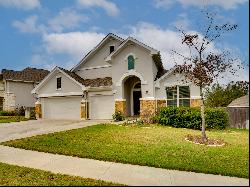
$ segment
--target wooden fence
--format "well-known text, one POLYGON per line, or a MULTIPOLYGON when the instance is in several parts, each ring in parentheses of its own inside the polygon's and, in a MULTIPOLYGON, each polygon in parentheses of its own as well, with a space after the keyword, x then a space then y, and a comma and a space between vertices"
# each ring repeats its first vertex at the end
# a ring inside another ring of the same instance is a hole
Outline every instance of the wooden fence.
POLYGON ((234 128, 249 129, 249 108, 247 107, 227 107, 226 110, 228 112, 229 116, 229 121, 230 127, 234 128))

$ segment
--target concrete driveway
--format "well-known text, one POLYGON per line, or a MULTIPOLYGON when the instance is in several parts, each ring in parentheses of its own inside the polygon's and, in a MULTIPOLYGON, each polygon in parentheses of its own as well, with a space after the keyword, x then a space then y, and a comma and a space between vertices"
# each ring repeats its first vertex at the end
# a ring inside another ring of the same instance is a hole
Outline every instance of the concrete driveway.
POLYGON ((26 121, 0 124, 0 142, 2 142, 17 139, 34 136, 37 135, 45 134, 67 130, 80 128, 93 125, 100 123, 106 123, 111 121, 109 120, 85 120, 81 121, 71 120, 28 120, 30 121, 26 121))

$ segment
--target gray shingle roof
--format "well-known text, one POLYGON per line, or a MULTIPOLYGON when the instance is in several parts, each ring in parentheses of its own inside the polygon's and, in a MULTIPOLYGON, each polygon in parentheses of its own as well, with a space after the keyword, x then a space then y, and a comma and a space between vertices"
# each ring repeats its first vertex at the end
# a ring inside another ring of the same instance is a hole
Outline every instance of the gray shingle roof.
POLYGON ((229 107, 249 107, 249 95, 244 95, 246 96, 243 96, 232 101, 228 106, 229 107))

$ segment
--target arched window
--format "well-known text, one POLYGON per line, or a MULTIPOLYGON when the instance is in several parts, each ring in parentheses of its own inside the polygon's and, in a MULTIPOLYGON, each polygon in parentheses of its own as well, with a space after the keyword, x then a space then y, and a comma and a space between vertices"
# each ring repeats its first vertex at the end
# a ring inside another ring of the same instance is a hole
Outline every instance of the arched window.
POLYGON ((128 70, 134 69, 134 57, 131 55, 129 55, 128 58, 128 70))

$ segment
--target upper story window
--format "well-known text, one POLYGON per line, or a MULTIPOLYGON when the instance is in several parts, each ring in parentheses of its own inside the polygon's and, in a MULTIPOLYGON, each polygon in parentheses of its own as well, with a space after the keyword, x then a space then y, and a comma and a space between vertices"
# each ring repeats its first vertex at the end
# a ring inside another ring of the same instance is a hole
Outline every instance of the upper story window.
POLYGON ((134 69, 134 57, 131 55, 129 55, 128 58, 128 70, 134 69))
POLYGON ((61 88, 61 77, 57 77, 57 90, 60 90, 61 88))
POLYGON ((167 106, 184 106, 189 107, 190 105, 190 87, 188 86, 177 86, 173 87, 168 87, 166 88, 167 102, 167 106))
POLYGON ((110 46, 109 50, 110 48, 110 54, 114 51, 115 47, 116 46, 110 46))

